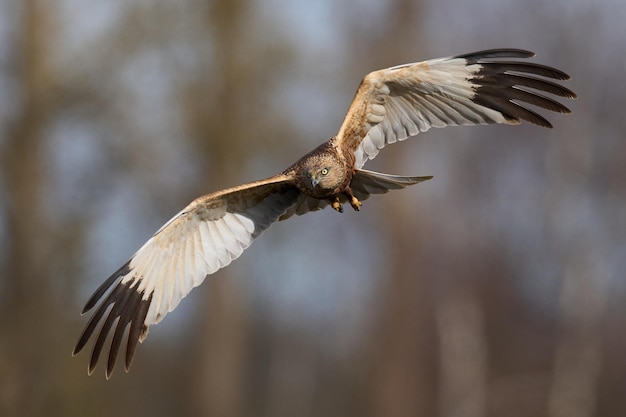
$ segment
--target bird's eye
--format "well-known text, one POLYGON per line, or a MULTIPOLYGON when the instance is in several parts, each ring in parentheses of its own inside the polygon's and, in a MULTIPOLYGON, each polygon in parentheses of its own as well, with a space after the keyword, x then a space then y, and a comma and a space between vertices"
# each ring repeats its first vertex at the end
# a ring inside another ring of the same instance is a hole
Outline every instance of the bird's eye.
POLYGON ((321 174, 323 175, 327 175, 329 171, 328 168, 324 168, 321 170, 321 174))

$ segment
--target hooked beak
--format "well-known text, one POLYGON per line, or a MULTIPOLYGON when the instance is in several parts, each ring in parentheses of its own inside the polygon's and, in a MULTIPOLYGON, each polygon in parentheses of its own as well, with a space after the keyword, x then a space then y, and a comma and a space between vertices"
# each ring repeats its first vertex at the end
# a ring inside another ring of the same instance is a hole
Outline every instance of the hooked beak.
POLYGON ((319 183, 320 182, 318 178, 315 176, 311 176, 311 183, 313 187, 316 187, 319 183))

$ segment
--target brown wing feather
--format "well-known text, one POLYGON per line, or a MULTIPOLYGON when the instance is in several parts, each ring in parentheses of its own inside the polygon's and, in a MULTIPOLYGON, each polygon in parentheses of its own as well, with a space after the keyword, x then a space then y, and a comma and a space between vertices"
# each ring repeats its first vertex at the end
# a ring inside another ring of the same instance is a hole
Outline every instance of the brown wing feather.
POLYGON ((572 91, 554 82, 540 77, 566 81, 570 77, 561 71, 547 66, 520 61, 498 61, 499 58, 527 58, 533 56, 532 52, 514 49, 498 49, 398 66, 370 73, 362 81, 337 135, 336 144, 345 152, 354 152, 358 169, 369 159, 373 159, 384 146, 428 130, 432 127, 501 123, 516 124, 523 120, 545 127, 551 127, 550 123, 542 116, 522 104, 526 103, 556 112, 569 113, 569 109, 557 101, 536 92, 536 90, 567 98, 577 97, 572 91))

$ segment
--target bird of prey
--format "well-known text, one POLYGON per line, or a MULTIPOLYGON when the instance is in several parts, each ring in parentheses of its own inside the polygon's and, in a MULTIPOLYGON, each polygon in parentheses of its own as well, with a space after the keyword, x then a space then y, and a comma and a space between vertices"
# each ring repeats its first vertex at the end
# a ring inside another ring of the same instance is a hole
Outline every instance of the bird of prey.
POLYGON ((112 373, 125 333, 128 333, 125 356, 125 370, 129 370, 138 343, 146 338, 149 326, 157 324, 195 287, 202 283, 205 277, 230 264, 267 228, 276 221, 322 209, 328 205, 340 213, 345 202, 358 211, 369 196, 403 188, 433 178, 429 176, 410 177, 390 175, 362 169, 363 165, 387 145, 414 136, 431 128, 455 125, 518 124, 523 120, 544 127, 553 127, 546 119, 526 105, 530 104, 558 113, 569 113, 569 108, 539 92, 575 99, 575 93, 551 80, 568 80, 569 76, 556 68, 520 60, 534 56, 532 52, 516 49, 495 49, 391 67, 369 73, 361 82, 337 134, 275 176, 213 193, 197 198, 164 225, 122 266, 99 287, 86 303, 83 313, 97 306, 79 339, 73 353, 79 353, 93 335, 97 335, 88 367, 89 375, 93 372, 111 329, 115 328, 111 341, 105 374, 108 379, 112 373))

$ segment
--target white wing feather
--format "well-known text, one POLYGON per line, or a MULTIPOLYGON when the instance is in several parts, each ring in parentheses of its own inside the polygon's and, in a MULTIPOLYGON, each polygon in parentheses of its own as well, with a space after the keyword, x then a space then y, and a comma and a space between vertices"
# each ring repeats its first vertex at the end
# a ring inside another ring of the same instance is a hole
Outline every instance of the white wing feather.
POLYGON ((225 213, 222 218, 212 221, 202 220, 194 211, 184 211, 173 218, 167 228, 156 234, 143 245, 132 258, 129 265, 132 272, 124 277, 120 283, 132 286, 137 281, 137 290, 143 293, 142 299, 147 300, 152 294, 152 301, 145 320, 145 325, 149 326, 158 323, 167 313, 172 311, 191 290, 202 283, 205 277, 228 265, 241 254, 252 242, 252 236, 255 229, 253 220, 237 213, 225 213))
POLYGON ((518 124, 523 119, 542 126, 551 127, 549 121, 518 102, 525 102, 554 111, 568 113, 568 109, 558 102, 532 91, 534 89, 569 98, 576 97, 573 92, 553 82, 527 74, 536 74, 547 78, 568 79, 567 74, 553 68, 521 61, 499 61, 492 58, 527 58, 535 55, 528 51, 511 49, 483 51, 456 57, 441 58, 397 66, 369 73, 363 80, 337 135, 338 142, 347 143, 356 156, 355 168, 360 168, 369 160, 375 158, 379 151, 387 145, 403 140, 434 127, 503 123, 518 124))
POLYGON ((148 327, 161 321, 167 313, 171 312, 192 289, 202 283, 205 277, 228 265, 235 259, 268 227, 297 202, 300 192, 289 184, 289 179, 282 174, 268 179, 237 187, 197 199, 167 222, 140 248, 128 262, 101 285, 87 303, 83 311, 87 311, 100 303, 86 327, 74 351, 79 352, 94 332, 98 324, 106 314, 106 320, 99 331, 89 366, 89 372, 93 372, 108 333, 115 326, 115 333, 111 345, 106 373, 107 377, 111 374, 120 345, 122 335, 128 325, 131 327, 126 354, 126 370, 130 366, 137 341, 143 341, 147 335, 148 327))
POLYGON ((445 58, 395 67, 371 73, 364 80, 376 84, 375 101, 367 112, 367 132, 356 152, 356 167, 361 168, 366 161, 375 157, 381 149, 388 145, 426 131, 433 127, 441 127, 453 125, 468 125, 494 123, 506 123, 507 119, 499 112, 477 104, 472 101, 475 91, 471 80, 480 69, 481 65, 467 65, 467 60, 460 58, 445 58), (407 93, 393 95, 389 85, 394 84, 407 93))

